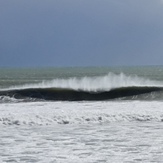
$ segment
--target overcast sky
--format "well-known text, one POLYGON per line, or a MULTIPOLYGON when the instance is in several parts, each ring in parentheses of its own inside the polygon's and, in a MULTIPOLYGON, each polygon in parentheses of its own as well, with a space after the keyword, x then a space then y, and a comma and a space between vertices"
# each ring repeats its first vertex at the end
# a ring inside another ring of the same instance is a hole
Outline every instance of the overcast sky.
POLYGON ((58 66, 106 66, 129 65, 163 65, 163 0, 0 0, 0 67, 7 66, 58 66))

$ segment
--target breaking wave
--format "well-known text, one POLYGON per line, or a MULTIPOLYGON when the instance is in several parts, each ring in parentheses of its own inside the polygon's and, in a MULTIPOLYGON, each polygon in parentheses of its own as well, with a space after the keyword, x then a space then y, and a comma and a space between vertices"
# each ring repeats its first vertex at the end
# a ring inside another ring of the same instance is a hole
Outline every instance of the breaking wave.
POLYGON ((5 97, 4 96, 17 99, 24 99, 28 101, 39 100, 43 100, 62 101, 99 101, 115 99, 121 98, 122 99, 140 99, 144 99, 142 95, 148 100, 150 100, 152 96, 154 100, 158 95, 160 96, 163 90, 163 88, 161 87, 122 87, 120 88, 116 88, 109 91, 93 91, 75 90, 71 89, 55 88, 37 88, 23 89, 15 90, 1 91, 0 94, 1 97, 5 97))
POLYGON ((135 99, 140 100, 158 100, 156 99, 162 100, 163 88, 163 84, 159 81, 154 81, 147 79, 141 78, 137 76, 128 76, 122 73, 118 74, 109 73, 108 75, 95 77, 70 78, 68 79, 57 79, 50 81, 44 81, 41 83, 35 84, 31 84, 20 86, 15 86, 5 90, 0 90, 0 103, 8 101, 14 102, 15 99, 20 100, 15 102, 20 102, 21 100, 26 101, 50 100, 55 101, 99 101, 117 99, 127 99, 131 100, 135 99))

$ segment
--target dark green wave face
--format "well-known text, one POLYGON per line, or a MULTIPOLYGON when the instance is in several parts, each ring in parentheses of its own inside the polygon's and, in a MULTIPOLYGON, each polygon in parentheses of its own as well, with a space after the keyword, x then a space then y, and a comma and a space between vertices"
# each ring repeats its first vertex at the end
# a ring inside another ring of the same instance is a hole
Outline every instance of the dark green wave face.
POLYGON ((163 89, 162 87, 122 87, 120 88, 113 89, 109 91, 91 91, 75 90, 71 89, 55 88, 38 88, 26 89, 14 90, 2 91, 0 92, 0 96, 6 96, 13 97, 17 99, 29 99, 34 100, 32 99, 43 100, 64 101, 99 101, 117 99, 119 98, 124 99, 143 99, 142 95, 144 95, 145 98, 146 96, 146 100, 150 100, 153 93, 158 94, 162 93, 163 89), (134 97, 137 96, 137 98, 134 97))

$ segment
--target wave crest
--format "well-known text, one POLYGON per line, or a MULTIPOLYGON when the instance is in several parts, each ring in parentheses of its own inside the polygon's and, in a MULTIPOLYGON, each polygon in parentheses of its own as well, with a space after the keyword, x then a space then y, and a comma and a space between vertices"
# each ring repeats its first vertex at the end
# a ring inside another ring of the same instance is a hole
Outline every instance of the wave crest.
POLYGON ((108 73, 108 74, 103 76, 85 77, 78 78, 76 77, 65 79, 56 79, 49 81, 42 81, 41 83, 33 84, 28 84, 21 86, 16 86, 9 88, 12 89, 18 89, 37 88, 68 88, 72 89, 77 90, 91 91, 110 90, 114 88, 126 87, 139 86, 163 86, 163 83, 159 81, 155 81, 143 78, 136 76, 128 76, 123 73, 117 74, 112 73, 108 73))

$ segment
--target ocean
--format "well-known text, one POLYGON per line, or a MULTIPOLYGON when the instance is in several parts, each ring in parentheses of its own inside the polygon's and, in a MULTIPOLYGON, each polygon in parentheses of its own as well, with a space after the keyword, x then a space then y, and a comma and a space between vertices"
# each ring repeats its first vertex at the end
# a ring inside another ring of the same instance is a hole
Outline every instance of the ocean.
POLYGON ((163 163, 163 66, 137 66, 133 67, 88 67, 82 68, 78 67, 60 68, 0 68, 0 162, 5 163, 78 163, 135 163, 139 162, 148 163, 150 162, 155 163, 163 163))

